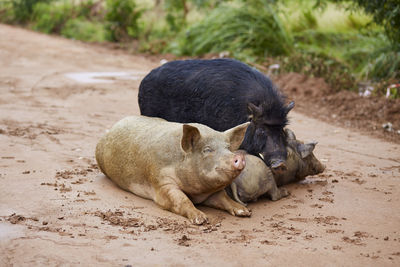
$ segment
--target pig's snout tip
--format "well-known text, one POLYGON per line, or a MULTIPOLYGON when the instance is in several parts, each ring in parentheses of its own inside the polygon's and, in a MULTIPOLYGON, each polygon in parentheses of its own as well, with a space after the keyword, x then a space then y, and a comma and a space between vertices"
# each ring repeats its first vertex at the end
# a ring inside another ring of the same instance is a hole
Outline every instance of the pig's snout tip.
POLYGON ((238 170, 243 170, 245 166, 246 165, 244 156, 240 154, 238 154, 234 156, 232 163, 234 168, 238 170))
POLYGON ((325 164, 321 164, 320 173, 321 171, 321 173, 325 171, 326 167, 326 165, 325 164))
POLYGON ((281 173, 287 170, 287 168, 284 162, 280 161, 282 162, 276 162, 271 164, 271 166, 272 170, 276 173, 281 173))

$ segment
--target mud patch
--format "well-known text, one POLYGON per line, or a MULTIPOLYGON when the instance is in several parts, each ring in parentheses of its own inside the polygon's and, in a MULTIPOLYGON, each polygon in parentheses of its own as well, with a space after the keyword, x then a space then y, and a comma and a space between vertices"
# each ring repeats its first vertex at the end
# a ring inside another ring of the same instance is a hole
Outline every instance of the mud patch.
POLYGON ((185 235, 182 236, 182 237, 176 240, 178 244, 178 245, 187 247, 191 246, 190 245, 189 241, 192 240, 185 235))
POLYGON ((93 170, 89 168, 84 170, 80 169, 68 170, 57 171, 55 177, 57 179, 61 179, 59 178, 66 179, 71 179, 75 177, 76 176, 86 176, 88 173, 93 171, 93 170))
POLYGON ((65 133, 65 130, 49 125, 45 123, 40 123, 29 125, 24 125, 20 122, 12 120, 4 120, 0 123, 3 124, 7 127, 0 130, 0 134, 17 137, 27 138, 32 140, 37 138, 38 136, 43 135, 49 137, 53 142, 59 143, 58 139, 52 136, 65 133))
POLYGON ((13 224, 16 224, 24 221, 27 219, 23 216, 21 215, 18 215, 14 213, 15 214, 10 215, 6 220, 13 224))
POLYGON ((338 223, 340 220, 340 219, 334 216, 328 216, 324 217, 315 217, 314 220, 317 224, 330 225, 338 225, 338 223))
POLYGON ((355 237, 357 238, 352 238, 345 236, 341 238, 343 239, 342 240, 347 243, 354 245, 361 246, 366 246, 366 244, 362 242, 361 238, 355 237))
POLYGON ((137 218, 131 218, 133 217, 126 218, 122 217, 124 216, 124 212, 122 211, 113 211, 115 212, 108 210, 110 211, 104 212, 98 211, 94 213, 94 215, 101 218, 101 219, 110 223, 110 225, 126 227, 139 227, 144 225, 143 221, 137 218))
POLYGON ((144 75, 148 73, 141 71, 137 71, 133 72, 81 72, 67 73, 63 75, 68 78, 73 80, 76 82, 85 84, 90 83, 112 83, 116 80, 141 80, 144 76, 144 75))

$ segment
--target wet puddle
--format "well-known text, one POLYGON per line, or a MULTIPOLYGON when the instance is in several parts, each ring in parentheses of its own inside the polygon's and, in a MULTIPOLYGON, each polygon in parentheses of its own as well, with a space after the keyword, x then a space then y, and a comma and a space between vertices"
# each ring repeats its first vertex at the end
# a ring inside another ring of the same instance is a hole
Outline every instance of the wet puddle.
POLYGON ((297 183, 305 185, 310 184, 316 184, 325 186, 328 183, 327 180, 317 179, 305 179, 297 183))
POLYGON ((4 240, 24 236, 24 232, 23 231, 24 227, 19 225, 15 225, 1 222, 0 225, 0 240, 4 240))
POLYGON ((80 83, 112 83, 116 81, 117 80, 139 80, 143 78, 145 76, 146 72, 136 71, 134 72, 78 72, 68 73, 64 74, 66 77, 80 83))

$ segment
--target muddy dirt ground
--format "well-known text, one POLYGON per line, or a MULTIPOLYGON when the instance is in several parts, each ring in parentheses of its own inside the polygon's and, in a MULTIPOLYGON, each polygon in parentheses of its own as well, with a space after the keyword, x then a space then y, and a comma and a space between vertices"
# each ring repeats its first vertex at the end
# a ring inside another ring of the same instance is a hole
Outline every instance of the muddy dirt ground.
POLYGON ((123 191, 101 174, 95 163, 94 150, 99 137, 118 120, 127 115, 138 114, 137 91, 140 81, 148 71, 160 64, 158 60, 150 60, 142 56, 129 55, 125 52, 44 35, 0 24, 0 266, 51 266, 66 265, 109 266, 184 266, 188 265, 277 266, 287 265, 306 266, 400 266, 400 145, 361 134, 351 129, 341 127, 293 111, 290 126, 300 140, 318 140, 315 155, 328 166, 322 175, 310 177, 303 183, 288 185, 290 197, 274 202, 264 198, 249 205, 253 213, 250 218, 236 218, 225 212, 202 206, 198 207, 210 217, 210 224, 201 226, 190 225, 185 218, 160 209, 152 202, 123 191))

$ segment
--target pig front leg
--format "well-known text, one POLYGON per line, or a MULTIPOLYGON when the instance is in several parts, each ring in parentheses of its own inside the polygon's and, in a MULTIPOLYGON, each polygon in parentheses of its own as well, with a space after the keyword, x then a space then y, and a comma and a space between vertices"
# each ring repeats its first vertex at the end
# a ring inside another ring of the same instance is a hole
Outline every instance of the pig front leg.
POLYGON ((271 189, 267 191, 266 195, 267 194, 270 197, 272 201, 276 201, 280 199, 289 195, 289 193, 284 187, 278 188, 275 183, 273 183, 273 185, 271 189))
POLYGON ((163 208, 170 211, 183 216, 189 219, 191 223, 199 225, 203 224, 208 222, 206 215, 195 207, 189 198, 176 186, 169 184, 163 186, 157 190, 155 196, 154 201, 163 208))
POLYGON ((247 217, 251 216, 251 211, 241 204, 238 203, 231 199, 227 194, 225 190, 221 190, 213 194, 204 201, 203 204, 207 206, 219 209, 228 211, 231 215, 238 216, 247 217))

